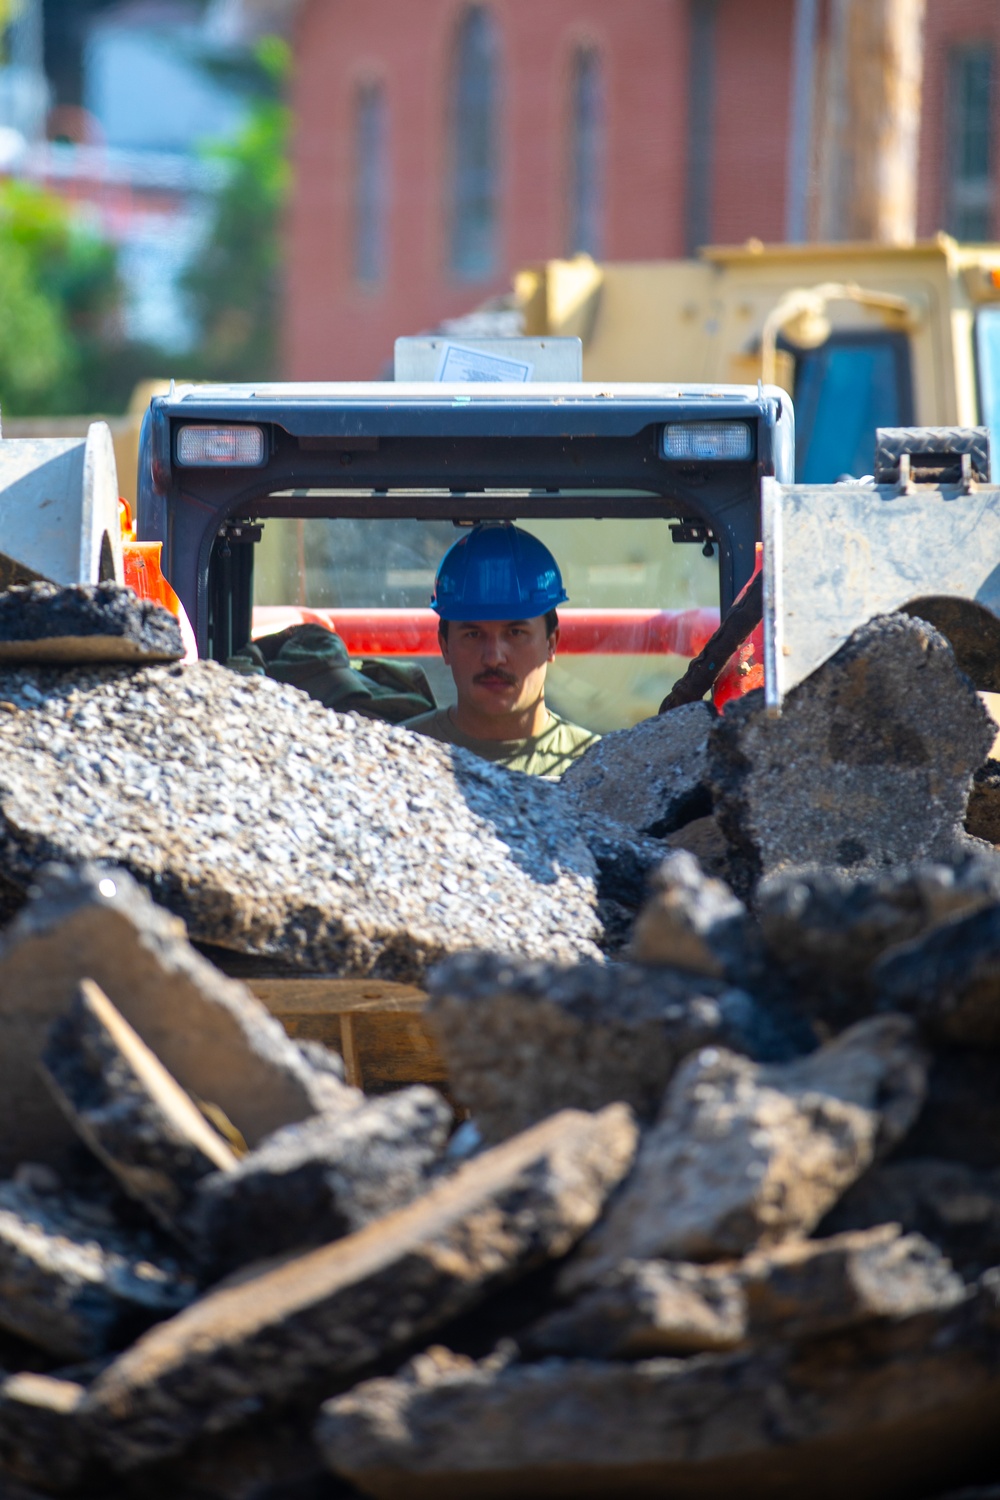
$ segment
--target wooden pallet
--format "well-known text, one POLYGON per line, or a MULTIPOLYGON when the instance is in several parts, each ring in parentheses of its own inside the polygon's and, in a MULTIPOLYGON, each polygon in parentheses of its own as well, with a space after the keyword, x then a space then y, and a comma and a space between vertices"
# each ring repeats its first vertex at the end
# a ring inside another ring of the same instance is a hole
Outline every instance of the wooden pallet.
POLYGON ((443 1058, 423 1016, 428 996, 415 986, 380 980, 245 976, 245 983, 283 1025, 292 1038, 318 1040, 343 1056, 346 1081, 371 1093, 385 1092, 417 1082, 442 1087, 447 1077, 443 1058))

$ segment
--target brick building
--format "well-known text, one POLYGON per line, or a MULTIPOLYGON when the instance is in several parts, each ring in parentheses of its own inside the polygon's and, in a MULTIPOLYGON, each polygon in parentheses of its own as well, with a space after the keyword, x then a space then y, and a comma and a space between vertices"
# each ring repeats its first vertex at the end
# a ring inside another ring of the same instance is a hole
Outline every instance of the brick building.
POLYGON ((929 0, 926 31, 918 220, 919 233, 926 236, 944 227, 965 240, 1000 239, 1000 4, 995 0, 929 0))
MULTIPOLYGON (((296 186, 288 220, 286 373, 297 378, 370 378, 386 367, 397 334, 425 330, 505 289, 515 266, 581 249, 612 259, 677 258, 701 243, 780 239, 815 226, 815 150, 801 150, 802 137, 818 129, 813 97, 822 87, 824 49, 833 0, 564 0, 299 0, 294 17, 296 186), (809 77, 802 87, 803 37, 808 45, 809 77)), ((968 238, 1000 236, 1000 5, 996 0, 928 0, 925 83, 920 154, 919 229, 950 228, 968 238)))

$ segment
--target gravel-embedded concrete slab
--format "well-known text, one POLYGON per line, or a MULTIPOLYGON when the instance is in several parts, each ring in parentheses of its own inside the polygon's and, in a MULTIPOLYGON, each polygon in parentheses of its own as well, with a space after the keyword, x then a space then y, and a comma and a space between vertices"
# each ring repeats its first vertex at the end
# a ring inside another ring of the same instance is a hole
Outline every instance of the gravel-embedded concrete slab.
POLYGON ((788 694, 780 717, 767 716, 758 693, 728 705, 709 740, 710 775, 716 815, 741 869, 741 885, 748 890, 759 877, 783 866, 820 864, 867 872, 938 857, 949 860, 969 842, 962 826, 973 775, 989 753, 997 729, 973 687, 957 667, 951 646, 935 628, 914 617, 893 615, 874 618, 855 632, 834 657, 788 694))
POLYGON ((42 1486, 46 1492, 61 1493, 75 1489, 82 1479, 86 1460, 86 1444, 77 1413, 85 1393, 83 1387, 75 1382, 35 1373, 24 1372, 10 1375, 0 1383, 0 1493, 6 1494, 2 1477, 9 1474, 22 1481, 42 1486))
POLYGON ((187 1223, 200 1263, 216 1274, 264 1257, 329 1241, 352 1232, 414 1199, 428 1187, 428 1173, 441 1158, 453 1119, 452 1110, 436 1091, 419 1085, 373 1100, 338 1116, 319 1116, 276 1132, 230 1170, 201 1178, 187 1223))
POLYGON ((629 729, 611 732, 571 765, 559 783, 572 796, 584 817, 595 814, 622 824, 644 837, 662 838, 711 811, 711 796, 707 783, 707 746, 709 732, 718 715, 709 703, 696 702, 646 720, 629 729))
POLYGON ((54 1023, 41 1059, 41 1069, 68 1121, 131 1196, 143 1204, 169 1232, 177 1231, 179 1216, 202 1176, 234 1170, 238 1159, 229 1144, 214 1130, 190 1098, 92 980, 81 981, 68 1012, 54 1023))
POLYGON ((46 859, 109 861, 127 867, 166 907, 185 918, 192 938, 324 973, 414 980, 445 953, 484 945, 542 958, 598 957, 597 867, 561 787, 500 769, 466 752, 369 720, 333 714, 292 687, 201 664, 83 671, 71 674, 29 669, 0 673, 0 697, 17 711, 0 713, 0 865, 26 884, 46 859))
POLYGON ((500 1500, 623 1496, 678 1500, 762 1500, 822 1495, 825 1500, 917 1500, 935 1486, 973 1478, 996 1451, 996 1413, 1000 1390, 1000 1346, 976 1304, 874 1327, 861 1339, 841 1338, 794 1346, 638 1362, 549 1359, 531 1366, 491 1359, 479 1363, 431 1350, 395 1376, 368 1381, 324 1404, 316 1434, 332 1469, 378 1500, 500 1500))
POLYGON ((12 1182, 0 1183, 0 1327, 66 1361, 87 1359, 123 1345, 151 1323, 170 1316, 193 1300, 197 1288, 175 1263, 159 1254, 149 1238, 95 1221, 86 1204, 66 1197, 40 1196, 12 1182))
POLYGON ((678 851, 665 860, 650 880, 650 894, 636 920, 630 944, 630 955, 640 964, 665 965, 734 981, 747 975, 760 944, 745 907, 723 881, 706 876, 694 855, 678 851))
POLYGON ((83 1408, 100 1450, 116 1468, 126 1469, 184 1450, 203 1430, 221 1431, 324 1381, 330 1387, 426 1335, 503 1283, 566 1252, 592 1224, 633 1161, 637 1132, 628 1108, 617 1104, 594 1116, 568 1110, 472 1161, 414 1203, 333 1244, 235 1277, 177 1318, 143 1338, 96 1379, 83 1408))
POLYGON ((1000 1049, 1000 903, 948 923, 885 955, 873 969, 872 983, 881 1005, 911 1011, 938 1039, 964 1046, 1000 1049))
POLYGON ((362 1096, 312 1066, 280 1025, 242 983, 224 976, 189 945, 181 921, 153 905, 147 893, 121 870, 87 866, 43 871, 36 894, 4 934, 0 947, 0 1171, 26 1159, 62 1165, 76 1137, 36 1067, 53 1021, 67 1013, 80 982, 87 977, 96 982, 182 1088, 199 1100, 219 1107, 252 1146, 275 1129, 323 1110, 356 1107, 362 1096))
POLYGON ((745 1342, 747 1334, 747 1305, 740 1281, 728 1268, 720 1270, 684 1262, 658 1261, 625 1261, 569 1307, 556 1310, 517 1338, 522 1354, 532 1359, 551 1356, 634 1359, 732 1349, 745 1342))
POLYGON ((763 879, 757 889, 754 902, 769 955, 794 983, 801 1004, 834 1024, 870 1014, 874 1004, 873 966, 889 949, 912 940, 945 923, 1000 901, 1000 859, 976 854, 953 865, 929 862, 866 875, 820 867, 785 871, 763 879))
POLYGON ((131 589, 112 582, 62 587, 45 581, 15 586, 0 594, 0 663, 29 662, 38 664, 87 665, 95 663, 134 663, 176 661, 185 656, 178 620, 161 605, 139 598, 131 589))
POLYGON ((661 1103, 664 1088, 683 1057, 713 1042, 764 1058, 789 1057, 803 1045, 798 1035, 744 992, 712 978, 630 965, 585 963, 573 966, 519 960, 490 953, 458 955, 439 964, 427 979, 432 1000, 425 1014, 442 1047, 455 1097, 470 1109, 485 1139, 502 1140, 562 1107, 598 1108, 617 1099, 629 1103, 643 1119, 651 1119, 661 1103))
POLYGON ((627 1259, 671 1258, 704 1261, 737 1256, 811 1231, 830 1207, 870 1164, 878 1148, 897 1142, 915 1117, 924 1094, 926 1064, 905 1017, 888 1017, 861 1023, 807 1058, 784 1064, 761 1065, 716 1047, 704 1048, 681 1065, 667 1091, 659 1119, 643 1139, 635 1169, 602 1220, 561 1274, 561 1287, 569 1294, 598 1280, 627 1259))

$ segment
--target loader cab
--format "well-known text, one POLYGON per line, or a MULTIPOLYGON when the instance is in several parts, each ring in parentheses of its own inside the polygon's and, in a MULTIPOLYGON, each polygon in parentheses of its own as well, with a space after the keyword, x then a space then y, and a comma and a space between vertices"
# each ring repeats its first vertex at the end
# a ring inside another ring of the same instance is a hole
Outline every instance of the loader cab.
POLYGON ((392 384, 187 387, 153 399, 143 422, 136 523, 140 540, 162 540, 164 568, 192 620, 200 656, 224 661, 250 639, 298 621, 319 620, 342 635, 352 656, 413 656, 431 668, 438 660, 436 618, 428 608, 434 568, 459 528, 487 518, 515 520, 540 536, 558 557, 568 584, 554 707, 597 730, 621 727, 652 711, 752 574, 759 531, 761 478, 793 479, 794 417, 789 396, 776 388, 639 385, 392 384))

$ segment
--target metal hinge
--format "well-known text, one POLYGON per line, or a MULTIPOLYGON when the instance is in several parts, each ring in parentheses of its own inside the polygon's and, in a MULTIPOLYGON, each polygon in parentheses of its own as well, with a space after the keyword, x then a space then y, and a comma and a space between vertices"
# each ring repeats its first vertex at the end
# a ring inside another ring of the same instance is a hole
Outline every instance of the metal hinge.
POLYGON ((876 485, 897 485, 903 493, 912 493, 916 485, 957 485, 968 494, 976 483, 990 483, 990 442, 988 428, 928 427, 924 428, 879 428, 876 433, 874 478, 876 485))

